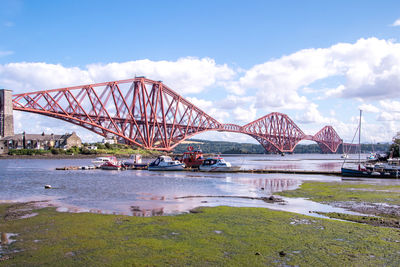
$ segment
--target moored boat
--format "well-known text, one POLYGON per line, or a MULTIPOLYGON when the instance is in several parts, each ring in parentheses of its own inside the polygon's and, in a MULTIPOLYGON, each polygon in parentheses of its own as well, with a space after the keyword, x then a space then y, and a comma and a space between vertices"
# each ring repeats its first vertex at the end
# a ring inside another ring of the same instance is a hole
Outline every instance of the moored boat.
POLYGON ((202 151, 200 149, 196 150, 193 149, 193 147, 189 146, 187 152, 184 152, 182 161, 185 165, 186 167, 191 168, 199 168, 199 166, 203 163, 204 159, 202 151))
POLYGON ((376 168, 370 169, 364 168, 360 166, 358 169, 346 168, 341 168, 341 172, 342 176, 347 177, 355 177, 374 178, 399 178, 399 171, 397 170, 378 169, 376 168))
POLYGON ((342 165, 341 172, 342 176, 347 177, 354 177, 377 178, 398 178, 400 170, 398 166, 400 162, 392 160, 390 164, 386 163, 378 163, 374 165, 370 164, 363 166, 360 159, 361 157, 361 124, 362 110, 360 110, 360 116, 358 130, 357 128, 359 140, 358 146, 359 148, 358 154, 359 152, 359 160, 357 169, 353 168, 343 168, 345 160, 342 165))
POLYGON ((238 166, 232 166, 230 162, 226 162, 222 157, 212 157, 214 158, 209 158, 205 159, 201 165, 200 164, 199 169, 200 171, 209 172, 228 172, 237 171, 241 168, 238 166))
POLYGON ((147 165, 146 163, 142 163, 142 159, 140 154, 136 154, 134 155, 130 155, 129 159, 122 162, 122 165, 127 168, 143 169, 147 167, 147 165))
POLYGON ((91 162, 97 167, 100 167, 102 165, 106 162, 113 160, 113 158, 116 158, 112 156, 105 156, 103 157, 98 157, 91 162))
POLYGON ((123 167, 122 166, 121 162, 116 159, 116 157, 112 156, 113 157, 109 157, 109 160, 103 163, 100 167, 101 169, 106 170, 119 170, 123 167))
POLYGON ((159 156, 158 158, 151 163, 149 164, 148 169, 150 171, 179 171, 184 170, 185 166, 185 164, 180 162, 177 160, 172 160, 171 157, 167 156, 159 156))

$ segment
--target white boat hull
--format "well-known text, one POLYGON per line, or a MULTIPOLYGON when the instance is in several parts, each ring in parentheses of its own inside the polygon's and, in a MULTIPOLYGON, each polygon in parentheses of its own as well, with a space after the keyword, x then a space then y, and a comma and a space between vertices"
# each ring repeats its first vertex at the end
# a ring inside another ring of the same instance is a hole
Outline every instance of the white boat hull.
POLYGON ((180 165, 163 166, 149 166, 148 169, 150 171, 180 171, 184 170, 184 165, 182 164, 178 164, 180 165))
POLYGON ((176 160, 172 160, 171 157, 167 156, 160 156, 148 166, 148 170, 151 171, 180 171, 184 170, 185 166, 184 164, 176 160))

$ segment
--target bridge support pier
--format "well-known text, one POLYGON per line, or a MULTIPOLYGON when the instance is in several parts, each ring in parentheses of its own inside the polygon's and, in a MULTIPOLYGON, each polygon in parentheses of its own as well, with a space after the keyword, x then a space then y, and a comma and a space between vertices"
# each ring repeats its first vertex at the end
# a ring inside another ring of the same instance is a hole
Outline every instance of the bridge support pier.
POLYGON ((12 98, 12 90, 2 89, 0 89, 0 139, 4 137, 11 136, 15 135, 14 134, 13 111, 12 98))

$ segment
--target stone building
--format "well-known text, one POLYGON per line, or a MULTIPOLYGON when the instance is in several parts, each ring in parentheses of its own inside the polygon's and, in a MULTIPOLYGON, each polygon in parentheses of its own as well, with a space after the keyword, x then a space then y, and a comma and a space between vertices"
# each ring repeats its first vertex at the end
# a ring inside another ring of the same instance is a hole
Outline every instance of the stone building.
POLYGON ((49 149, 54 147, 57 148, 67 149, 75 146, 80 147, 82 143, 80 138, 74 132, 70 134, 58 135, 50 134, 52 135, 38 134, 27 134, 23 133, 14 135, 13 111, 12 98, 12 90, 0 89, 0 154, 7 153, 9 149, 49 149))
POLYGON ((45 150, 53 148, 57 148, 68 149, 74 146, 80 147, 82 144, 80 137, 74 132, 70 134, 68 133, 61 135, 55 135, 53 134, 47 135, 43 133, 41 134, 26 134, 24 133, 5 137, 0 140, 0 153, 8 153, 8 149, 24 149, 22 148, 31 149, 43 149, 45 150))

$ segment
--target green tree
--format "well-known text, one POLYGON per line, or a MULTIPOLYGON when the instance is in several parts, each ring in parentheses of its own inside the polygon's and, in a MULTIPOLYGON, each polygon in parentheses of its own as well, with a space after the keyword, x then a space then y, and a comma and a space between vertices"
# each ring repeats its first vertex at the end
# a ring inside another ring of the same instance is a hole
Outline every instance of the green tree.
POLYGON ((399 131, 395 137, 393 137, 393 143, 390 147, 389 153, 393 153, 392 156, 395 157, 399 157, 400 155, 399 151, 400 143, 400 133, 399 131))

